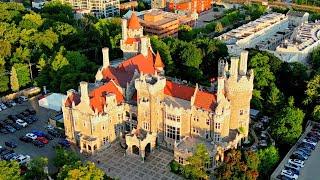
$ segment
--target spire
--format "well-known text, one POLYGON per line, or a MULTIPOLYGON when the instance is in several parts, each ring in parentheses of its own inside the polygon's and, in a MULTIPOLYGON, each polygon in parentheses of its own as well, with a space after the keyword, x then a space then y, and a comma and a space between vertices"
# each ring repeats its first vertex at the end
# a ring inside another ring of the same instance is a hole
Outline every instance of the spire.
POLYGON ((156 57, 155 60, 154 67, 158 68, 157 67, 163 68, 164 66, 164 65, 160 56, 159 52, 157 51, 156 57))
POLYGON ((139 22, 138 18, 135 12, 132 12, 132 14, 128 22, 128 28, 131 29, 140 29, 141 27, 140 23, 139 22))

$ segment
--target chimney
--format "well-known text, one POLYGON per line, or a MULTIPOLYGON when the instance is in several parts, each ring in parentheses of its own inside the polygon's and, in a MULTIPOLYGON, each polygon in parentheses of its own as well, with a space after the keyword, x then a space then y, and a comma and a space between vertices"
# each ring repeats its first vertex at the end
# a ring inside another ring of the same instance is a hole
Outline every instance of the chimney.
POLYGON ((122 38, 123 40, 127 40, 127 20, 126 19, 122 19, 122 38))
POLYGON ((238 69, 239 59, 238 57, 231 57, 231 64, 230 71, 230 75, 233 76, 237 77, 238 73, 238 69))
POLYGON ((245 76, 247 73, 247 63, 248 55, 248 51, 242 51, 240 55, 240 62, 239 73, 241 76, 245 76))
POLYGON ((218 81, 217 79, 218 83, 217 92, 217 102, 219 102, 222 98, 224 95, 223 93, 224 89, 224 78, 222 77, 218 77, 218 81))
POLYGON ((109 66, 109 48, 105 47, 103 49, 102 47, 103 61, 103 68, 102 69, 108 68, 109 66))
POLYGON ((81 100, 81 102, 84 102, 89 104, 89 100, 88 87, 88 83, 84 81, 81 81, 80 84, 81 100))
POLYGON ((218 62, 218 77, 220 77, 224 76, 224 72, 225 64, 224 60, 220 59, 218 62))
POLYGON ((140 49, 140 53, 146 57, 148 54, 148 38, 146 37, 142 37, 141 40, 141 44, 139 45, 141 45, 140 49))

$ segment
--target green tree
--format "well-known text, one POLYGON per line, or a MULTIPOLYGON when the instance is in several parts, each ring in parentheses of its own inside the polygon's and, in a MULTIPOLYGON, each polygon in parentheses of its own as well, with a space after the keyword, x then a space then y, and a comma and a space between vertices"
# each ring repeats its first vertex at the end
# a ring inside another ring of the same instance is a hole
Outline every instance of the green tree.
POLYGON ((270 113, 276 112, 277 109, 282 102, 283 104, 283 96, 279 89, 274 85, 272 85, 271 88, 270 92, 269 92, 266 101, 267 99, 267 103, 266 103, 269 108, 266 110, 270 113))
POLYGON ((80 159, 78 155, 74 152, 69 150, 66 150, 62 148, 56 148, 55 151, 56 155, 53 161, 54 161, 54 165, 59 168, 61 168, 65 165, 72 165, 79 161, 80 161, 80 159))
POLYGON ((264 177, 269 177, 275 167, 279 161, 280 160, 280 156, 278 150, 275 146, 269 146, 269 147, 262 149, 260 149, 257 153, 258 157, 260 160, 260 162, 258 168, 259 172, 261 175, 262 179, 264 179, 264 177))
POLYGON ((10 42, 9 42, 5 40, 0 40, 0 57, 6 57, 11 55, 11 46, 10 42))
POLYGON ((198 49, 195 45, 190 43, 183 44, 180 50, 179 55, 181 61, 183 65, 190 67, 198 68, 202 61, 202 55, 200 49, 198 49))
POLYGON ((303 111, 298 108, 294 107, 293 98, 289 98, 289 104, 288 106, 283 108, 274 118, 271 123, 271 127, 272 131, 271 133, 274 139, 279 142, 279 144, 287 145, 291 145, 296 142, 297 138, 298 139, 302 132, 302 123, 305 115, 303 111))
POLYGON ((209 153, 205 145, 201 143, 196 146, 196 149, 192 156, 187 159, 187 161, 190 163, 184 168, 186 168, 185 171, 189 171, 192 178, 197 179, 207 179, 208 177, 207 173, 206 175, 205 167, 206 163, 209 163, 210 158, 209 153))
POLYGON ((17 63, 12 66, 15 68, 17 74, 19 85, 19 87, 23 87, 25 86, 31 82, 30 75, 29 66, 27 64, 17 63))
POLYGON ((51 63, 52 69, 56 71, 64 67, 65 65, 66 67, 69 63, 67 59, 68 58, 65 58, 63 54, 64 54, 65 49, 64 47, 60 47, 59 53, 58 51, 57 53, 53 59, 51 63))
POLYGON ((320 95, 320 75, 317 75, 313 77, 307 84, 307 88, 305 92, 306 96, 307 96, 304 101, 304 104, 309 104, 313 103, 317 100, 319 99, 320 95))
POLYGON ((10 80, 11 86, 11 90, 15 92, 18 91, 19 91, 20 86, 19 84, 17 72, 14 66, 12 66, 10 80))
POLYGON ((314 120, 318 121, 319 123, 320 119, 320 105, 316 105, 314 108, 313 112, 312 113, 314 120))
POLYGON ((31 53, 30 49, 26 48, 18 47, 20 48, 16 48, 16 50, 13 54, 13 56, 10 60, 11 63, 20 63, 27 62, 29 61, 31 57, 31 53))
POLYGON ((28 179, 47 179, 47 175, 45 171, 45 167, 49 166, 48 165, 48 159, 44 157, 37 157, 33 159, 29 162, 28 166, 28 169, 25 175, 25 178, 28 179))
POLYGON ((9 90, 9 86, 8 88, 9 82, 9 77, 7 76, 5 67, 0 65, 0 77, 1 75, 0 82, 0 92, 5 92, 9 90))
POLYGON ((220 33, 223 31, 223 27, 221 22, 217 22, 215 28, 215 32, 220 33))
POLYGON ((314 49, 311 54, 311 64, 314 70, 319 70, 320 72, 320 47, 318 47, 314 49))
POLYGON ((19 26, 23 27, 21 28, 30 29, 38 29, 43 24, 44 20, 42 19, 40 14, 37 14, 33 12, 29 13, 31 14, 27 14, 22 17, 22 22, 21 20, 19 26))
POLYGON ((103 171, 95 166, 92 162, 83 163, 79 161, 73 165, 67 165, 63 166, 63 167, 58 174, 57 179, 60 180, 73 180, 92 179, 103 179, 105 175, 103 171))
POLYGON ((23 179, 20 176, 20 169, 19 164, 15 161, 6 161, 2 160, 1 162, 0 160, 0 179, 3 180, 18 180, 23 179))

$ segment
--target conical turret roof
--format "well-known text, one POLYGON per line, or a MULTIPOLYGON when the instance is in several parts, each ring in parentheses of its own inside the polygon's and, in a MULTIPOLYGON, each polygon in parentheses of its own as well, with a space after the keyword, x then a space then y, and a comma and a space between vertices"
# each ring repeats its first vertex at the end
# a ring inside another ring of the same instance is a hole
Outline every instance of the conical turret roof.
POLYGON ((131 29, 137 29, 141 28, 141 26, 139 22, 138 18, 135 12, 132 12, 132 14, 128 22, 128 28, 131 29))

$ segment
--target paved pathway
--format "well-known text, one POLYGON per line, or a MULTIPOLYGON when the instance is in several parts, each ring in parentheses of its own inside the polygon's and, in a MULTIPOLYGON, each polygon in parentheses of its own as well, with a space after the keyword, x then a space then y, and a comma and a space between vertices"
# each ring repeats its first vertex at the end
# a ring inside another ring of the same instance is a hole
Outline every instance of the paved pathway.
POLYGON ((122 180, 130 180, 134 179, 137 180, 141 179, 146 180, 167 180, 171 179, 178 180, 183 179, 183 178, 171 172, 170 171, 169 165, 168 165, 173 158, 173 154, 164 150, 160 149, 161 150, 155 149, 146 159, 144 163, 139 156, 125 156, 125 150, 121 149, 119 143, 114 143, 111 147, 90 157, 90 160, 96 163, 96 165, 103 169, 107 175, 114 178, 118 178, 122 180), (97 159, 101 162, 97 163, 97 159))

